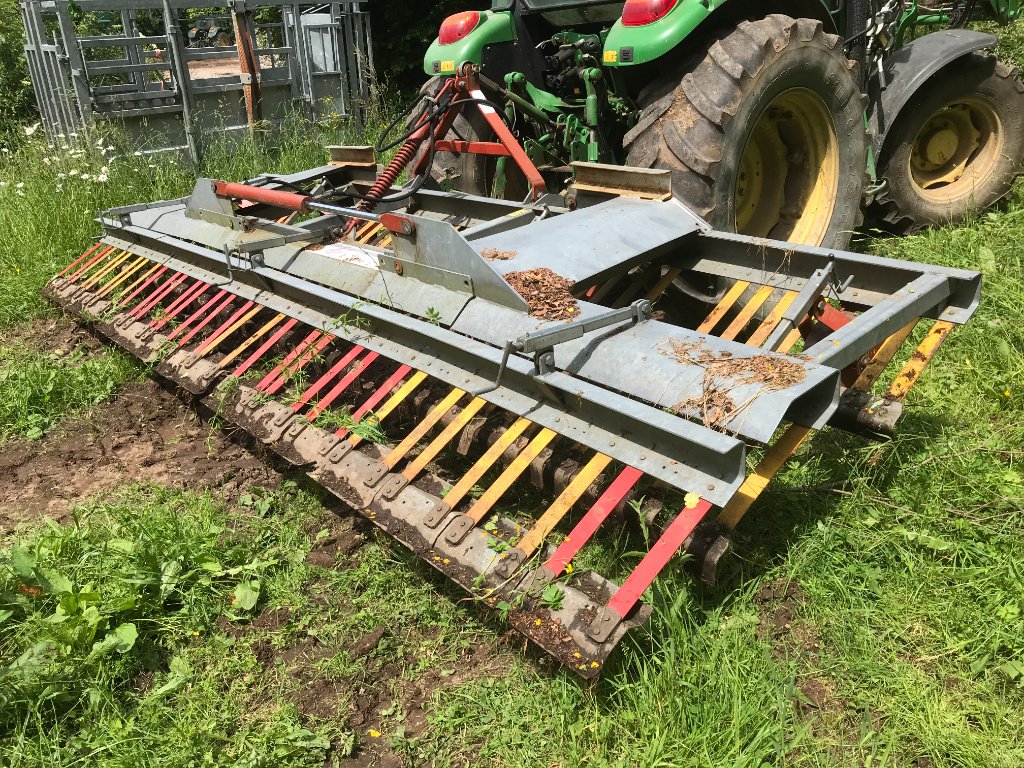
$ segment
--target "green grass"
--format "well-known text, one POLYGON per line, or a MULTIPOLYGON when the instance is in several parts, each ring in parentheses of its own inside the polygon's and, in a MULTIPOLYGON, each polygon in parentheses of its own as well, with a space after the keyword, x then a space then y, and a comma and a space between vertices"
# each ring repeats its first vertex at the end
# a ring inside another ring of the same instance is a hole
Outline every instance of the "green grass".
POLYGON ((88 358, 83 351, 77 351, 68 356, 41 353, 21 345, 9 346, 0 345, 0 445, 14 436, 33 438, 41 437, 62 419, 102 402, 127 381, 138 379, 144 374, 138 363, 119 351, 111 350, 88 358))
MULTIPOLYGON (((276 491, 255 490, 233 507, 209 495, 144 486, 128 487, 109 502, 91 502, 77 508, 73 525, 49 524, 5 552, 0 569, 0 761, 6 766, 191 766, 195 765, 322 766, 328 753, 342 759, 372 734, 347 726, 347 704, 361 688, 377 682, 346 654, 353 641, 381 624, 390 631, 372 655, 379 666, 400 664, 406 680, 427 669, 450 669, 460 651, 476 640, 473 620, 464 621, 454 603, 440 599, 428 582, 409 575, 417 567, 386 543, 368 543, 350 570, 326 570, 306 564, 306 554, 337 525, 314 497, 288 482, 276 491), (282 652, 292 648, 307 649, 319 659, 304 670, 317 681, 337 681, 337 716, 303 714, 296 702, 303 687, 287 654, 268 662, 267 651, 282 652), (249 628, 254 617, 281 610, 288 619, 268 632, 249 628)), ((411 754, 416 745, 394 740, 411 754)), ((400 713, 394 705, 382 720, 400 713)))

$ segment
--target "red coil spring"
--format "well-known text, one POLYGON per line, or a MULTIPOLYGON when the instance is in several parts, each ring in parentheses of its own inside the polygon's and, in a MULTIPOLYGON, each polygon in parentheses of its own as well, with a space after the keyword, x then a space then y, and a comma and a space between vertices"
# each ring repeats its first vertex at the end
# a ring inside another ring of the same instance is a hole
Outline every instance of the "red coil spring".
MULTIPOLYGON (((426 130, 416 133, 407 140, 375 182, 368 192, 365 199, 359 201, 355 209, 368 213, 373 211, 377 206, 379 201, 395 182, 403 170, 414 157, 422 144, 426 136, 426 130)), ((359 219, 351 218, 347 222, 343 231, 346 237, 358 225, 359 219)))

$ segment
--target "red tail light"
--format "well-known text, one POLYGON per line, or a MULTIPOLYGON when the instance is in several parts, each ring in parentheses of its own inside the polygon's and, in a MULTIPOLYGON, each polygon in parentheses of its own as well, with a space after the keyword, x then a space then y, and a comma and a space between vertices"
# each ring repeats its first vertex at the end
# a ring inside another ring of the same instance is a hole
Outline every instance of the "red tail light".
POLYGON ((443 45, 454 43, 464 38, 478 26, 481 16, 478 11, 468 11, 455 14, 445 19, 440 28, 439 37, 439 43, 443 45))
POLYGON ((622 25, 627 26, 642 26, 650 24, 664 18, 677 4, 678 0, 626 0, 622 16, 622 25))

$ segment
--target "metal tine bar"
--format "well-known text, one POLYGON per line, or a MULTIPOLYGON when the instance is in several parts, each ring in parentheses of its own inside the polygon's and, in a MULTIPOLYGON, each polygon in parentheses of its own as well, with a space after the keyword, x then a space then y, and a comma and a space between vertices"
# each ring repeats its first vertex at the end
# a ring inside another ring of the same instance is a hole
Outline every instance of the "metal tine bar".
POLYGON ((139 320, 180 284, 186 280, 187 276, 183 273, 175 273, 165 281, 145 299, 129 313, 129 316, 139 320))
POLYGON ((745 281, 737 281, 725 294, 718 304, 714 307, 705 320, 696 330, 701 333, 710 333, 740 297, 745 290, 749 287, 750 283, 745 281))
MULTIPOLYGON (((402 365, 353 412, 352 419, 354 423, 358 423, 362 416, 371 411, 393 391, 413 369, 407 365, 402 365)), ((339 437, 344 438, 351 430, 347 427, 342 426, 334 433, 339 437)))
POLYGON ((168 308, 167 310, 161 317, 153 319, 150 324, 151 329, 158 330, 168 324, 172 319, 200 297, 211 287, 209 284, 197 279, 184 291, 179 296, 168 308))
POLYGON ((80 263, 84 261, 98 249, 104 246, 103 242, 99 241, 85 251, 82 255, 78 257, 67 266, 63 270, 57 274, 57 277, 63 277, 77 267, 80 263))
POLYGON ((404 457, 441 419, 447 413, 451 410, 466 393, 463 389, 455 388, 450 393, 431 409, 428 413, 403 440, 400 444, 385 457, 382 462, 391 471, 404 457))
POLYGON ((498 460, 532 424, 528 419, 518 418, 488 449, 473 466, 449 491, 443 498, 444 502, 454 509, 469 491, 498 460))
POLYGON ((82 289, 91 289, 113 273, 116 269, 129 259, 132 255, 129 251, 125 250, 115 256, 82 283, 82 289))
POLYGON ((355 345, 328 369, 315 383, 304 391, 300 397, 291 407, 296 411, 301 410, 307 403, 340 374, 365 350, 362 346, 355 345))
MULTIPOLYGON (((746 478, 736 493, 717 517, 717 522, 731 530, 735 527, 756 501, 770 482, 786 462, 807 438, 811 431, 808 427, 791 424, 776 442, 772 444, 754 470, 746 478)), ((781 318, 783 313, 797 296, 797 292, 789 292, 783 298, 748 343, 752 343, 754 338, 763 336, 758 346, 767 342, 772 329, 779 323, 777 319, 769 328, 765 328, 773 315, 781 318)), ((784 341, 780 349, 791 349, 799 337, 799 329, 793 329, 784 341)))
POLYGON ((102 257, 87 266, 85 270, 80 273, 78 277, 83 287, 91 287, 93 279, 104 274, 117 259, 123 256, 124 252, 116 248, 112 248, 103 254, 102 257))
POLYGON ((167 270, 167 266, 162 266, 158 264, 153 264, 151 268, 125 289, 118 297, 118 302, 123 305, 126 305, 140 294, 153 280, 157 279, 162 272, 167 270))
POLYGON ((797 343, 801 340, 802 336, 799 328, 794 328, 782 341, 775 351, 785 354, 790 353, 797 343))
POLYGON ((314 329, 307 335, 303 341, 287 354, 279 364, 278 364, 256 384, 257 391, 263 391, 270 385, 276 381, 286 367, 290 365, 314 343, 324 335, 321 331, 314 329))
POLYGON ((920 321, 920 318, 916 318, 899 330, 890 336, 877 350, 851 387, 854 391, 866 392, 872 387, 893 359, 906 340, 920 321))
POLYGON ((598 478, 611 462, 611 458, 598 452, 583 468, 522 538, 516 547, 526 557, 530 557, 543 542, 547 536, 598 478))
POLYGON ((357 242, 364 244, 368 244, 383 228, 381 224, 374 222, 369 222, 357 236, 357 242))
POLYGON ((744 481, 736 493, 718 516, 717 522, 733 530, 785 463, 806 439, 811 432, 810 428, 795 424, 791 424, 777 441, 773 443, 755 469, 744 481))
POLYGON ((799 294, 794 291, 788 291, 779 300, 769 314, 760 325, 748 339, 746 343, 751 346, 760 347, 765 343, 775 328, 780 323, 785 312, 799 294))
POLYGON ((241 377, 254 365, 277 343, 290 331, 298 324, 298 319, 291 318, 268 339, 248 358, 233 371, 231 376, 237 378, 241 377))
POLYGON ((555 577, 561 575, 574 557, 592 537, 611 513, 635 486, 643 476, 642 471, 626 466, 566 537, 543 566, 555 577))
POLYGON ((626 288, 623 292, 612 304, 612 308, 617 309, 622 308, 630 304, 636 295, 640 292, 642 285, 638 279, 626 288))
POLYGON ((407 480, 411 481, 463 430, 487 402, 479 398, 473 398, 431 443, 418 454, 412 462, 403 470, 402 474, 407 480))
POLYGON ((237 310, 234 315, 212 334, 209 340, 204 343, 197 351, 198 356, 205 357, 211 353, 242 326, 265 308, 248 300, 244 305, 237 310))
POLYGON ((651 301, 655 301, 662 296, 669 286, 681 273, 683 269, 676 267, 672 267, 658 280, 653 288, 646 294, 646 298, 651 301))
POLYGON ((278 377, 267 385, 263 390, 266 394, 274 395, 285 386, 292 376, 303 370, 309 363, 319 356, 330 343, 336 338, 329 334, 323 334, 316 342, 306 348, 299 357, 283 367, 278 377))
POLYGON ((358 377, 362 373, 379 357, 379 353, 370 350, 359 360, 354 363, 351 370, 321 399, 317 402, 307 415, 307 419, 311 422, 317 419, 323 411, 327 409, 358 377))
POLYGON ((253 334, 243 341, 243 343, 230 352, 219 362, 218 367, 222 370, 234 361, 239 356, 253 344, 278 325, 281 321, 285 319, 286 315, 279 313, 253 334))
POLYGON ((223 289, 221 289, 204 304, 199 307, 168 335, 168 340, 173 340, 187 331, 193 323, 200 319, 216 308, 219 312, 219 306, 232 300, 233 296, 223 289))
POLYGON ((516 457, 495 481, 473 505, 467 514, 476 524, 481 521, 531 463, 557 435, 554 431, 544 427, 534 437, 526 447, 516 457))
POLYGON ((610 599, 607 608, 623 618, 634 608, 643 594, 711 509, 711 503, 698 497, 692 505, 688 503, 672 521, 658 540, 610 599))
POLYGON ((597 303, 601 303, 608 293, 621 282, 622 277, 614 277, 608 280, 595 290, 588 300, 597 303))
POLYGON ((104 298, 129 279, 139 271, 149 261, 144 257, 139 257, 124 270, 113 280, 109 282, 97 293, 97 297, 104 298))
POLYGON ((109 246, 96 254, 83 265, 68 278, 68 282, 74 282, 86 273, 97 263, 116 249, 112 246, 109 246))
POLYGON ((130 259, 135 255, 128 251, 126 251, 120 256, 113 261, 106 270, 104 274, 95 276, 90 279, 91 283, 90 286, 97 296, 103 294, 111 283, 117 284, 122 279, 130 259))
MULTIPOLYGON (((419 387, 427 377, 426 373, 417 371, 388 400, 376 413, 377 420, 382 421, 419 387)), ((351 434, 348 438, 348 443, 354 447, 359 445, 363 441, 362 437, 356 434, 351 434)))
POLYGON ((757 311, 770 297, 774 289, 769 286, 762 286, 755 293, 730 324, 720 336, 724 340, 734 340, 739 334, 750 322, 757 311))
POLYGON ((178 347, 182 348, 211 323, 224 311, 229 311, 237 297, 233 294, 229 294, 226 300, 222 302, 220 306, 207 312, 199 322, 193 327, 178 341, 178 347))
POLYGON ((894 400, 903 400, 918 378, 955 326, 947 321, 936 321, 909 360, 894 380, 887 392, 887 397, 894 400))

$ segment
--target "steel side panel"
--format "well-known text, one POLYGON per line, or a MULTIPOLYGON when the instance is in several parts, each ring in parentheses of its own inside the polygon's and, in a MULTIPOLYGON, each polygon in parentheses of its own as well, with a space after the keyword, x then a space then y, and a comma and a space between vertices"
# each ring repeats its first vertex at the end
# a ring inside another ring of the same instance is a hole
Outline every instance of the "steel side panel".
POLYGON ((704 231, 703 222, 675 200, 660 202, 621 197, 567 214, 536 221, 526 226, 474 240, 473 246, 479 253, 491 248, 513 254, 510 259, 491 261, 492 268, 500 274, 547 267, 566 279, 583 284, 599 281, 613 274, 620 274, 637 264, 665 254, 689 236, 704 231))
MULTIPOLYGON (((742 482, 745 471, 745 446, 741 441, 563 373, 545 384, 560 403, 552 403, 540 395, 531 362, 513 357, 506 375, 508 386, 480 394, 487 401, 632 466, 674 486, 697 491, 716 504, 725 504, 742 482)), ((242 278, 229 284, 233 293, 325 330, 470 392, 492 389, 502 350, 433 325, 266 268, 234 273, 242 278), (353 325, 340 326, 338 318, 354 311, 371 323, 369 333, 353 325), (263 289, 270 282, 274 291, 263 289)), ((152 247, 109 235, 105 240, 224 288, 224 255, 179 242, 173 250, 167 237, 152 242, 152 247)), ((141 238, 148 233, 128 230, 124 236, 141 238)))

